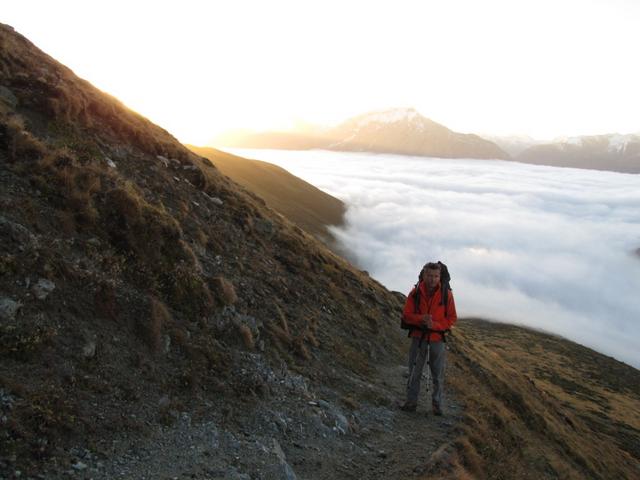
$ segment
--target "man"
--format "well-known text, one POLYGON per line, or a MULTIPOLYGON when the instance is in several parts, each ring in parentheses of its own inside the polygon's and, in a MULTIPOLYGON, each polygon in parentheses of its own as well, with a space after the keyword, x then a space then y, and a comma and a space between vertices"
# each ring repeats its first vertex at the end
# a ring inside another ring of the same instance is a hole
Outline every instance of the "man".
POLYGON ((410 327, 410 336, 412 340, 409 357, 409 376, 406 401, 400 408, 405 411, 416 411, 422 373, 427 354, 429 358, 429 365, 433 381, 432 406, 434 415, 443 415, 443 408, 442 399, 446 350, 444 342, 443 331, 450 329, 457 319, 454 300, 452 292, 448 291, 447 305, 444 305, 441 283, 441 263, 427 263, 422 269, 418 286, 413 289, 407 298, 403 313, 404 320, 410 327))

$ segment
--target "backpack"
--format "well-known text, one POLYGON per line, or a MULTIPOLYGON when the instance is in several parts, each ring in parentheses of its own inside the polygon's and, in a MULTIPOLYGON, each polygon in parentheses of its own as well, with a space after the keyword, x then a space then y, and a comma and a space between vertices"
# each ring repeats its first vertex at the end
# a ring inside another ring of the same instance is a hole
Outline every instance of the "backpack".
MULTIPOLYGON (((447 266, 440 261, 436 262, 440 265, 441 304, 440 305, 444 304, 445 310, 445 318, 448 314, 448 303, 449 291, 451 291, 450 282, 451 278, 447 266)), ((418 313, 418 311, 420 300, 420 294, 419 285, 423 271, 421 270, 418 276, 418 280, 415 285, 413 294, 414 304, 414 313, 418 313)), ((402 314, 400 329, 409 330, 409 335, 411 334, 411 330, 417 328, 415 325, 408 324, 404 321, 404 317, 402 314)))

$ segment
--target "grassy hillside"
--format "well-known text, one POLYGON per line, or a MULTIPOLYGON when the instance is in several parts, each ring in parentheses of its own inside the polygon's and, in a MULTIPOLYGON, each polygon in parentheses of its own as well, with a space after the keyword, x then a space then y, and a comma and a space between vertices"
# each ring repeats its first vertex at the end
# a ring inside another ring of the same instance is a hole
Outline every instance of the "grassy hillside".
POLYGON ((333 237, 326 226, 330 225, 342 226, 345 207, 341 201, 327 194, 310 184, 294 176, 285 170, 275 165, 262 161, 245 159, 210 148, 189 146, 191 150, 199 155, 212 160, 220 172, 259 196, 265 200, 268 206, 281 213, 287 218, 305 230, 331 246, 334 246, 333 237))
POLYGON ((625 364, 559 337, 514 326, 473 319, 460 321, 456 336, 452 381, 465 406, 465 417, 461 426, 461 435, 456 441, 456 458, 469 474, 482 478, 551 478, 582 479, 637 478, 640 471, 640 372, 625 364))

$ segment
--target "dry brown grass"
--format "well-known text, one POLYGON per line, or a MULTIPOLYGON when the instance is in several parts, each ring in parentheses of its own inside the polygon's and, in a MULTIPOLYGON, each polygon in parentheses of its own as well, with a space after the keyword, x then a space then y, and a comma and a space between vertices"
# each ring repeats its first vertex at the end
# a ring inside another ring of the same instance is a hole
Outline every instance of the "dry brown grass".
POLYGON ((449 382, 466 404, 466 414, 457 444, 464 467, 481 478, 564 478, 571 479, 594 478, 631 478, 629 467, 640 458, 640 452, 632 441, 636 414, 640 407, 640 395, 613 387, 620 375, 633 375, 631 370, 609 359, 608 375, 597 374, 602 360, 595 353, 555 337, 504 325, 463 322, 457 328, 452 370, 449 382), (610 409, 610 401, 618 402, 621 397, 630 414, 618 416, 616 409, 610 409), (617 393, 610 397, 611 388, 617 393), (610 375, 618 369, 618 375, 610 375), (593 442, 594 436, 601 439, 593 442))
POLYGON ((153 296, 149 297, 150 312, 150 316, 154 319, 153 323, 161 326, 168 326, 172 324, 173 320, 172 316, 169 311, 166 305, 159 299, 153 296))
POLYGON ((276 326, 270 325, 267 331, 267 336, 271 341, 269 347, 274 349, 275 352, 279 352, 287 361, 289 365, 292 361, 291 355, 294 353, 293 345, 294 340, 292 336, 276 326))
POLYGON ((149 348, 152 353, 156 354, 160 352, 162 344, 162 335, 163 329, 171 325, 172 321, 172 317, 167 308, 159 299, 154 296, 148 296, 148 314, 144 317, 138 318, 136 325, 136 332, 145 345, 149 348))
POLYGON ((238 297, 235 291, 233 284, 225 278, 220 275, 209 280, 209 288, 213 297, 219 305, 225 306, 229 305, 233 305, 238 301, 238 297))
POLYGON ((304 360, 311 360, 311 354, 308 348, 305 343, 305 337, 304 333, 293 337, 291 343, 293 350, 298 356, 304 360))
POLYGON ((9 119, 4 119, 2 122, 5 126, 8 144, 9 161, 14 162, 30 163, 39 160, 45 155, 47 148, 45 144, 26 129, 24 121, 20 116, 15 116, 9 119))
POLYGON ((278 322, 280 327, 286 334, 290 334, 289 326, 288 323, 286 315, 279 304, 275 302, 274 306, 276 313, 276 318, 278 322))
POLYGON ((94 204, 94 197, 101 189, 101 178, 107 174, 98 167, 93 165, 81 166, 75 152, 66 146, 54 148, 35 137, 26 128, 23 121, 18 118, 13 118, 3 123, 8 134, 9 155, 14 170, 28 176, 32 185, 44 192, 55 193, 53 200, 61 209, 60 217, 64 220, 65 231, 70 234, 75 233, 79 228, 93 226, 99 216, 94 204))
POLYGON ((349 365, 352 370, 357 373, 363 375, 369 375, 372 373, 373 369, 369 359, 365 352, 345 342, 336 342, 333 346, 334 355, 338 358, 340 358, 349 365))
MULTIPOLYGON (((455 446, 464 462, 464 468, 458 474, 462 474, 463 471, 467 478, 478 478, 482 476, 483 470, 482 468, 483 460, 480 456, 477 450, 478 446, 477 442, 475 447, 471 443, 469 439, 464 437, 457 440, 455 446)), ((460 478, 465 478, 464 476, 460 478)))
POLYGON ((195 319, 203 315, 208 315, 215 307, 216 303, 206 283, 198 273, 194 272, 192 267, 185 263, 180 263, 171 270, 161 274, 159 286, 170 305, 181 310, 190 318, 195 319))
POLYGON ((345 299, 345 295, 342 288, 338 287, 334 282, 330 280, 328 283, 327 288, 328 294, 329 292, 330 297, 338 301, 341 301, 345 299))
POLYGON ((251 329, 247 325, 241 324, 238 328, 241 337, 244 345, 246 349, 253 350, 255 347, 255 341, 251 329))
POLYGON ((293 343, 293 338, 287 328, 286 330, 281 326, 273 322, 271 322, 267 324, 267 332, 269 336, 274 342, 277 349, 282 352, 288 352, 291 347, 293 343))

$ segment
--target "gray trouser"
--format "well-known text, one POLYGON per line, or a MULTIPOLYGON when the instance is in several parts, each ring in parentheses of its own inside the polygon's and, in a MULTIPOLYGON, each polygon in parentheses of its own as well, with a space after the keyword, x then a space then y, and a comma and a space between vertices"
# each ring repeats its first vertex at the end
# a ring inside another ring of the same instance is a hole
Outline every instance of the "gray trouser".
POLYGON ((413 337, 409 357, 409 379, 407 385, 407 402, 416 404, 418 399, 423 368, 426 359, 427 349, 429 352, 429 364, 433 386, 432 393, 432 402, 442 407, 442 396, 444 381, 445 362, 446 352, 445 343, 441 341, 428 343, 425 339, 420 346, 420 352, 418 353, 419 338, 413 337), (415 367, 415 371, 411 370, 415 367))

